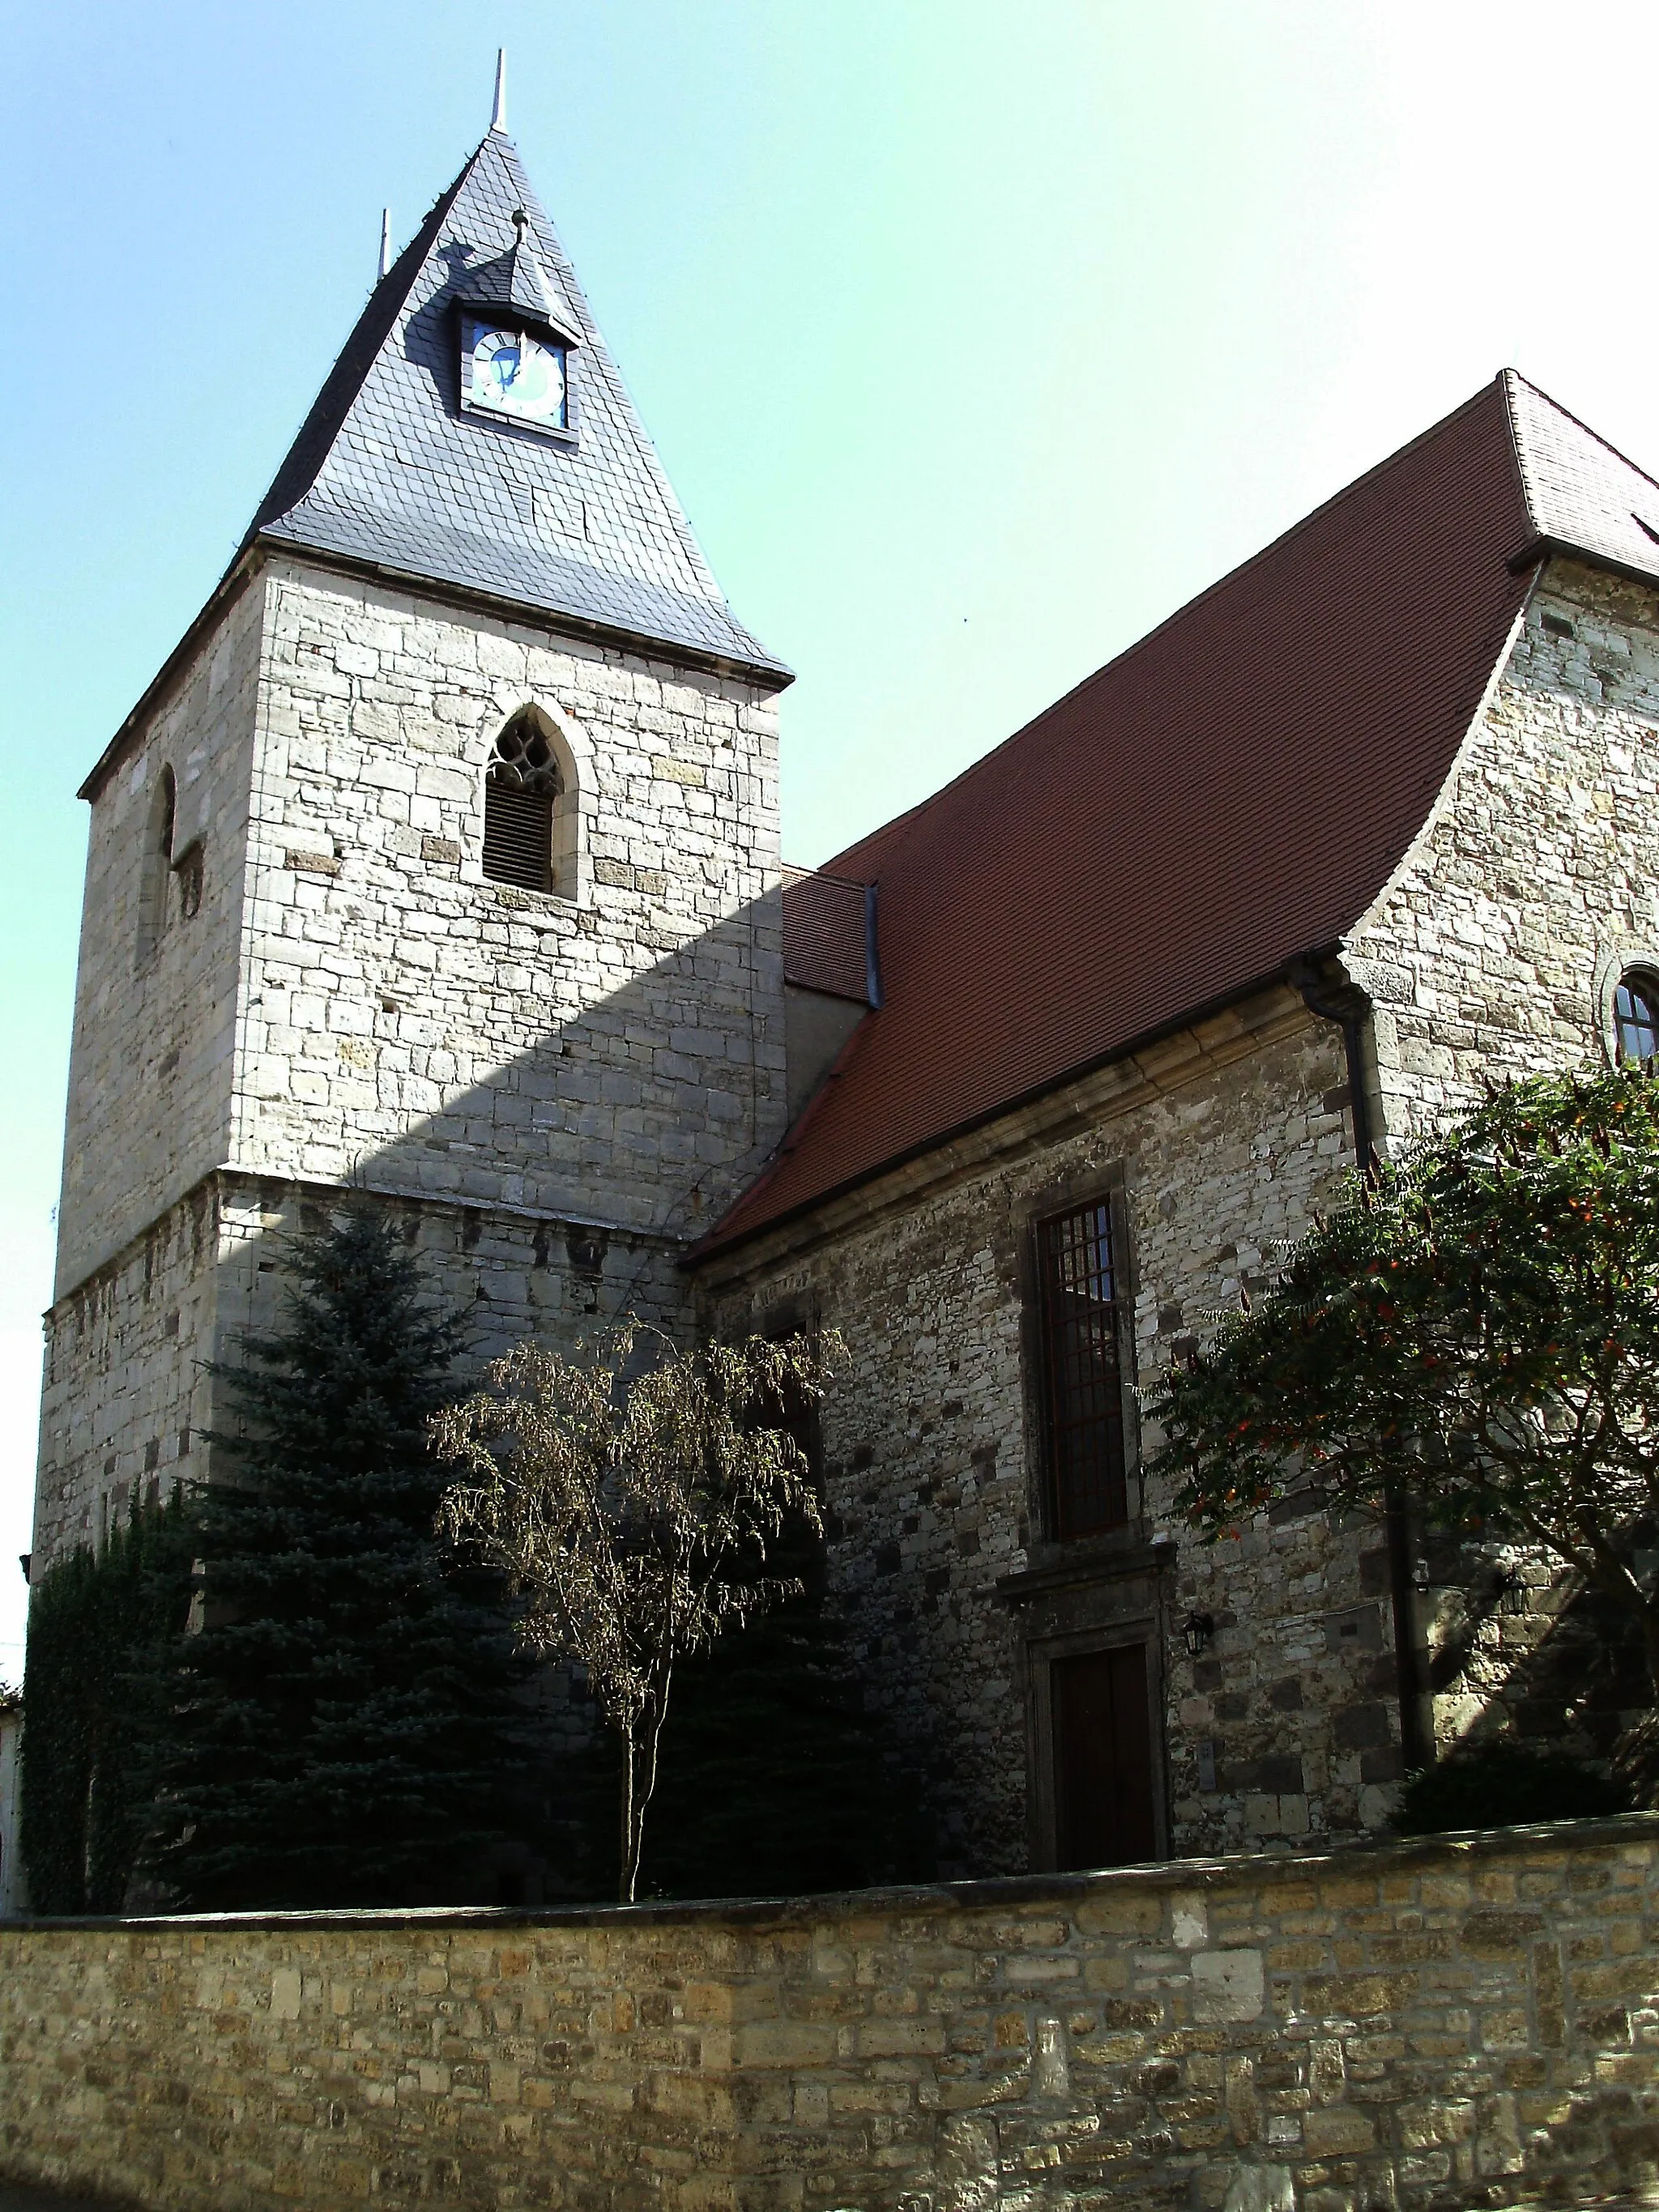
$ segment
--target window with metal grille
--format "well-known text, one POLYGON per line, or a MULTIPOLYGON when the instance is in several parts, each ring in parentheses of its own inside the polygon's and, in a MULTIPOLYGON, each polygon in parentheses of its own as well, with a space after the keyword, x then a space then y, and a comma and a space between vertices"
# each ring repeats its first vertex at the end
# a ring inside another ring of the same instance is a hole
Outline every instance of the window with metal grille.
POLYGON ((1659 1058, 1659 980, 1642 971, 1630 970, 1620 978, 1613 996, 1613 1016, 1618 1060, 1621 1065, 1652 1067, 1659 1058))
POLYGON ((564 785, 546 732, 534 709, 526 708, 511 718, 499 734, 486 777, 483 866, 486 878, 538 891, 554 890, 553 833, 556 806, 564 785))
POLYGON ((1111 1204, 1104 1199, 1039 1222, 1036 1231, 1042 1374, 1054 1534, 1063 1539, 1119 1526, 1128 1517, 1119 1314, 1111 1204))

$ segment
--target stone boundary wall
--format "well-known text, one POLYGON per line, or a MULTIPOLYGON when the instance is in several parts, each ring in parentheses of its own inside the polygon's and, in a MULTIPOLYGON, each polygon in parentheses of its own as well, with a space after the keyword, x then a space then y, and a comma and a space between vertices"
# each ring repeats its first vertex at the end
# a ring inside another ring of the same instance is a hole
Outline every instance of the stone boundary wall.
POLYGON ((678 2212, 986 2212, 1063 2206, 1192 2208, 1192 2212, 1368 2212, 1584 2197, 1653 2184, 1659 2157, 1659 1817, 1646 1815, 1308 1856, 1255 1856, 1110 1872, 793 1900, 614 1910, 259 1916, 0 1926, 0 2178, 64 2185, 177 2212, 438 2204, 678 2212))

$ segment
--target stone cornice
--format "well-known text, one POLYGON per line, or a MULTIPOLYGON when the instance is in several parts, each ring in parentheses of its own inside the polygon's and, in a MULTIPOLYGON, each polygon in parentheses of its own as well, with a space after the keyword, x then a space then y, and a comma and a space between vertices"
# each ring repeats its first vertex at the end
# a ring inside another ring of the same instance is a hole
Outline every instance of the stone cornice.
POLYGON ((172 1216, 186 1208, 201 1193, 215 1188, 222 1202, 236 1203, 226 1187, 237 1184, 274 1187, 315 1202, 333 1203, 360 1194, 404 1205, 428 1206, 436 1210, 501 1216, 555 1226, 599 1231, 625 1243, 683 1250, 691 1240, 684 1232, 639 1227, 573 1212, 416 1189, 364 1180, 345 1182, 293 1175, 274 1169, 226 1162, 207 1171, 161 1207, 115 1250, 58 1295, 43 1316, 46 1321, 129 1266, 138 1249, 172 1216))
POLYGON ((1176 1090, 1315 1024, 1297 991, 1275 983, 1208 1017, 1147 1043, 1080 1077, 730 1248, 688 1262, 705 1284, 717 1291, 802 1256, 819 1245, 853 1234, 889 1212, 1143 1104, 1154 1097, 1176 1090))

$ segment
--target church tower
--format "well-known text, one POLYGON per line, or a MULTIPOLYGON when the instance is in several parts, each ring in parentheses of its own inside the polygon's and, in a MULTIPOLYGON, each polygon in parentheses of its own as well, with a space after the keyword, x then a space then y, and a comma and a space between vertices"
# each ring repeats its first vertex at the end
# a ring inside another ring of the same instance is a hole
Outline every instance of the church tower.
POLYGON ((37 1500, 36 1565, 90 1537, 134 1495, 203 1472, 213 1361, 274 1316, 284 1239, 353 1189, 393 1210, 445 1297, 468 1308, 478 1358, 531 1334, 556 1344, 624 1311, 684 1328, 689 1297, 678 1261, 775 1145, 786 1116, 775 700, 790 676, 736 620, 709 573, 503 125, 497 121, 374 290, 222 583, 82 787, 92 814, 37 1500))

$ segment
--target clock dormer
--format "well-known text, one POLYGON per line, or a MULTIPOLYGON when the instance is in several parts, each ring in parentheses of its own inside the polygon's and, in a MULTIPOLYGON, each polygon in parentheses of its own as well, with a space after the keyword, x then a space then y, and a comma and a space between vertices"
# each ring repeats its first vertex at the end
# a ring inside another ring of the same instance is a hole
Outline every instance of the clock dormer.
POLYGON ((528 214, 521 208, 513 213, 516 240, 507 254, 470 274, 465 292, 458 301, 459 396, 462 412, 491 417, 566 442, 573 442, 577 430, 570 358, 581 339, 574 317, 556 307, 531 238, 528 214))

